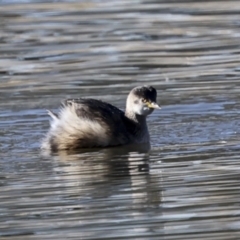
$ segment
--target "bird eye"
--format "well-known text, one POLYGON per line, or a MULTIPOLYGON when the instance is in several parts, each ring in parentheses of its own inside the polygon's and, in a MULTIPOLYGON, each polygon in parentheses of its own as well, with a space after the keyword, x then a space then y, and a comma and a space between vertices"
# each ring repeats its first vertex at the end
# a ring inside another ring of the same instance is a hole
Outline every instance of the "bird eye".
POLYGON ((142 99, 142 102, 145 103, 148 101, 146 99, 142 99))

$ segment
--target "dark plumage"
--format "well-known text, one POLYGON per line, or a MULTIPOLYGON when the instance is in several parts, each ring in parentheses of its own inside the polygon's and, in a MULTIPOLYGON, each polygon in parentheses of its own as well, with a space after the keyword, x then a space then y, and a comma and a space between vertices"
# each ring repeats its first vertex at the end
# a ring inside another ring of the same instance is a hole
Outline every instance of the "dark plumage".
POLYGON ((156 103, 156 90, 152 87, 144 86, 135 88, 129 93, 127 100, 126 111, 124 112, 109 103, 94 99, 86 99, 82 98, 76 99, 69 99, 64 101, 60 110, 59 116, 49 111, 49 115, 53 118, 50 129, 42 144, 42 148, 55 152, 63 149, 67 149, 71 150, 81 148, 114 146, 135 143, 149 142, 149 136, 146 121, 146 116, 152 112, 154 108, 159 108, 156 103))
POLYGON ((137 87, 133 89, 133 93, 140 98, 145 98, 151 100, 152 102, 156 102, 157 93, 155 88, 154 88, 150 86, 148 87, 149 86, 144 86, 142 87, 137 87))

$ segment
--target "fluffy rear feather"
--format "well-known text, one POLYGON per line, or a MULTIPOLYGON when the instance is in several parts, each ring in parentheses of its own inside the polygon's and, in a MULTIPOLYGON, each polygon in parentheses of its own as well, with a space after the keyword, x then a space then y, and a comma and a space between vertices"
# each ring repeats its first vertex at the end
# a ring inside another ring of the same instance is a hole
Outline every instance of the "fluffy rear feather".
POLYGON ((98 100, 92 99, 73 99, 64 101, 60 110, 59 116, 50 111, 47 112, 52 118, 50 130, 43 142, 42 148, 48 149, 52 151, 57 151, 63 149, 73 149, 91 147, 101 147, 125 144, 129 142, 129 138, 123 123, 124 113, 116 107, 98 100))

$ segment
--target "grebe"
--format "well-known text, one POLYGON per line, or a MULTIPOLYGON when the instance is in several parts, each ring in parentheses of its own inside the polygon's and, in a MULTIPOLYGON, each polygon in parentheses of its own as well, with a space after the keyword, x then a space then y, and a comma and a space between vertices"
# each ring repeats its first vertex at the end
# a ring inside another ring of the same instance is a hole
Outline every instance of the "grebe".
POLYGON ((114 146, 137 143, 149 143, 150 139, 146 119, 147 116, 152 113, 154 109, 161 109, 156 102, 157 96, 156 89, 150 86, 140 86, 132 89, 127 98, 125 112, 110 104, 99 100, 86 98, 70 99, 64 101, 58 115, 48 110, 48 114, 52 117, 51 125, 50 129, 42 143, 42 149, 47 149, 52 152, 56 152, 60 150, 74 150, 83 148, 106 147, 114 146))

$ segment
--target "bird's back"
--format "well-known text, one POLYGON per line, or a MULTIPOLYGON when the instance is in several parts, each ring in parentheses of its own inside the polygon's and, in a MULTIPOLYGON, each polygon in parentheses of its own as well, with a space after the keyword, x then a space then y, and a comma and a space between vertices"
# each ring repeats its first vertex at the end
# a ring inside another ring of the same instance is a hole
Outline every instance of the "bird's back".
POLYGON ((58 117, 54 115, 50 130, 42 145, 53 151, 57 151, 61 149, 74 149, 81 148, 115 146, 130 143, 131 139, 131 135, 128 130, 129 126, 132 122, 125 118, 124 112, 110 104, 94 99, 88 99, 81 98, 77 99, 69 99, 64 101, 58 117))

